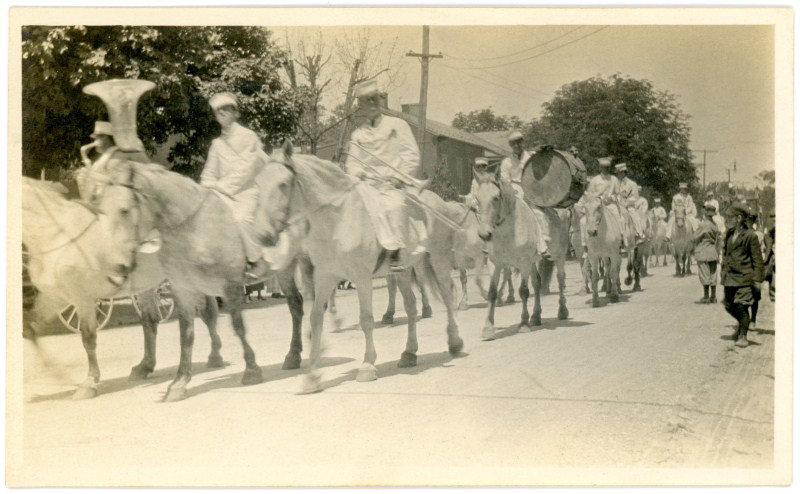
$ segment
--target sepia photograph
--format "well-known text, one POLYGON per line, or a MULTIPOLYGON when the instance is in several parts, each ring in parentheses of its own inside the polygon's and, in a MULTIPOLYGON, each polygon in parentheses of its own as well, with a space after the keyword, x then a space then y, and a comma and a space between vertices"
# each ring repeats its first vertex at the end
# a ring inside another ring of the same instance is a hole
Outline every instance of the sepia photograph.
POLYGON ((686 486, 785 486, 792 482, 793 11, 789 8, 54 8, 9 9, 8 92, 6 479, 7 487, 75 487, 686 486))

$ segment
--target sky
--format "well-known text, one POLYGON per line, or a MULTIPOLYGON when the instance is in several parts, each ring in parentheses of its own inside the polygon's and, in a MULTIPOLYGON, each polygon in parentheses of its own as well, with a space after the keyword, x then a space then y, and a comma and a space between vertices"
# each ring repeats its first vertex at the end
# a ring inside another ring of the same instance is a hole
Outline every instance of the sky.
MULTIPOLYGON (((430 52, 444 55, 430 62, 428 98, 428 118, 449 124, 457 113, 491 107, 496 113, 514 115, 526 120, 540 117, 542 103, 550 100, 558 88, 573 81, 615 74, 651 81, 656 89, 671 92, 682 110, 690 116, 691 150, 714 150, 706 155, 706 182, 727 181, 729 168, 733 182, 753 184, 755 175, 764 170, 774 169, 774 81, 773 30, 770 26, 608 26, 547 25, 539 26, 430 26, 430 52)), ((385 65, 392 47, 391 72, 379 75, 379 83, 389 94, 389 107, 399 109, 401 104, 418 102, 420 87, 420 64, 417 58, 405 57, 408 51, 420 52, 422 48, 422 26, 373 26, 369 27, 283 27, 275 29, 276 37, 284 44, 310 43, 320 39, 325 46, 332 48, 360 36, 366 36, 382 55, 375 66, 385 65)), ((327 104, 341 102, 350 73, 333 56, 330 66, 332 81, 327 104)), ((697 152, 696 163, 702 163, 702 152, 697 152)), ((697 175, 703 179, 701 166, 697 175)))

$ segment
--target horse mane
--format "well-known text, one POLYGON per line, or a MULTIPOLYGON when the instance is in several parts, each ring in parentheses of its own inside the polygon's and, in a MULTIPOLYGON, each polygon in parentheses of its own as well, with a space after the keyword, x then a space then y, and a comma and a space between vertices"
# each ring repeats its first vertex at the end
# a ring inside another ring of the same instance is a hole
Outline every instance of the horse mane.
POLYGON ((344 193, 353 187, 354 183, 353 179, 336 164, 330 161, 319 158, 313 155, 303 154, 296 154, 291 157, 290 164, 294 170, 300 183, 307 194, 305 198, 309 207, 313 209, 325 205, 336 203, 344 197, 344 193))
MULTIPOLYGON (((55 239, 57 235, 64 234, 68 235, 76 233, 84 229, 95 220, 95 216, 84 206, 76 202, 66 199, 61 190, 56 184, 26 177, 22 177, 22 186, 23 238, 32 238, 55 239)), ((38 250, 33 245, 31 249, 38 250)))
POLYGON ((501 209, 509 214, 515 211, 518 197, 515 190, 510 182, 502 180, 495 181, 500 191, 501 209))

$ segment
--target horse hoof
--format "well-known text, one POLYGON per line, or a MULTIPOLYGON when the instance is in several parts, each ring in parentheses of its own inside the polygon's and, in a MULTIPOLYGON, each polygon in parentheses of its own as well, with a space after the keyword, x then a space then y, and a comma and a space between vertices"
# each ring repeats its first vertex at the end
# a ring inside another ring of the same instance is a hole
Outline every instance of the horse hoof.
POLYGON ((530 327, 528 325, 524 323, 520 323, 518 330, 518 333, 529 333, 532 331, 530 327))
POLYGON ((398 368, 404 368, 413 367, 417 365, 417 356, 412 353, 404 351, 401 355, 401 357, 398 363, 398 368))
POLYGON ((303 378, 303 384, 301 389, 300 394, 310 394, 319 392, 323 390, 321 383, 321 376, 317 373, 308 373, 303 378))
POLYGON ((609 297, 609 301, 612 303, 616 303, 620 301, 619 296, 615 295, 616 296, 611 296, 609 297))
POLYGON ((486 326, 483 330, 481 335, 481 339, 484 341, 489 341, 494 340, 494 338, 495 330, 493 326, 486 326))
POLYGON ((207 368, 221 368, 225 366, 225 363, 221 355, 218 354, 214 355, 209 355, 207 362, 207 368))
POLYGON ((91 399, 96 397, 98 393, 96 387, 86 386, 79 386, 76 390, 71 399, 76 401, 81 400, 91 399))
POLYGON ((422 310, 421 317, 424 318, 428 318, 432 317, 432 308, 429 306, 424 306, 422 310))
POLYGON ((592 307, 595 308, 599 308, 600 306, 600 302, 599 298, 593 298, 592 301, 592 307))
POLYGON ((504 300, 500 297, 499 296, 496 300, 495 305, 497 307, 501 307, 505 305, 505 304, 504 300))
POLYGON ((259 384, 263 382, 263 377, 262 372, 260 368, 255 368, 253 369, 246 369, 243 375, 241 382, 242 385, 250 385, 259 384))
POLYGON ((149 367, 138 364, 132 368, 129 376, 129 380, 132 381, 144 380, 152 373, 154 369, 149 367))
POLYGON ((181 401, 187 398, 188 394, 185 387, 181 386, 182 387, 169 388, 164 398, 164 402, 174 402, 181 401))
POLYGON ((641 285, 637 283, 637 284, 634 285, 633 290, 634 291, 642 291, 641 285))
POLYGON ((464 346, 463 341, 459 336, 454 342, 449 344, 448 350, 451 355, 457 355, 462 351, 464 346))
POLYGON ((557 316, 559 320, 565 320, 569 318, 569 312, 566 306, 561 306, 558 312, 558 316, 557 316))
POLYGON ((515 297, 510 295, 506 298, 505 303, 508 304, 514 304, 515 302, 515 297))
POLYGON ((357 382, 364 382, 373 381, 377 379, 377 370, 374 365, 370 364, 364 364, 358 371, 356 378, 357 382))
POLYGON ((386 313, 388 314, 384 314, 381 320, 382 324, 389 325, 393 324, 393 314, 392 314, 386 313))
POLYGON ((284 370, 290 370, 299 369, 301 365, 301 357, 299 353, 291 352, 286 355, 282 368, 284 370))
POLYGON ((533 326, 541 326, 542 324, 540 315, 532 315, 530 321, 530 325, 533 326))
POLYGON ((465 311, 469 309, 469 308, 468 304, 464 301, 463 301, 459 304, 458 309, 458 310, 463 311, 465 311))
POLYGON ((626 286, 630 286, 633 280, 632 279, 629 275, 628 277, 626 277, 624 281, 626 286))

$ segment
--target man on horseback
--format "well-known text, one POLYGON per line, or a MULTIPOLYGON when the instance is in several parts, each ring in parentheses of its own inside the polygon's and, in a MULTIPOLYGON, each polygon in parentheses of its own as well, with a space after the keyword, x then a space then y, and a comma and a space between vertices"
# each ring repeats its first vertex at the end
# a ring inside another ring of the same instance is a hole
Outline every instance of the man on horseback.
MULTIPOLYGON (((524 199, 524 193, 521 184, 521 178, 523 169, 531 154, 523 148, 523 134, 517 130, 513 130, 508 137, 508 142, 512 149, 512 155, 503 159, 501 163, 501 179, 510 182, 519 197, 524 199)), ((532 204, 528 204, 531 209, 534 213, 538 225, 537 226, 541 235, 539 236, 538 249, 541 256, 549 261, 552 257, 549 251, 549 245, 550 239, 548 223, 543 210, 539 207, 532 204)))
POLYGON ((652 213, 655 220, 657 222, 660 220, 666 221, 667 217, 667 213, 661 204, 661 198, 657 197, 654 200, 654 208, 652 209, 652 213))
POLYGON ((635 241, 637 245, 644 241, 644 232, 643 217, 638 214, 635 207, 637 201, 639 197, 639 186, 627 176, 627 167, 626 163, 620 163, 614 166, 619 182, 619 196, 621 211, 626 210, 630 215, 635 232, 635 241))
POLYGON ((679 185, 679 192, 673 196, 670 215, 667 227, 666 241, 670 241, 673 233, 675 222, 675 211, 680 208, 684 209, 685 215, 687 220, 691 225, 693 229, 697 229, 697 211, 695 205, 691 196, 688 192, 688 184, 682 181, 679 185))
POLYGON ((221 127, 221 135, 213 140, 208 155, 200 180, 200 184, 212 190, 229 206, 234 219, 240 225, 242 241, 249 266, 246 276, 255 279, 261 279, 270 272, 278 248, 260 246, 251 239, 254 217, 259 198, 259 190, 254 179, 269 158, 263 150, 261 141, 256 133, 238 123, 240 115, 236 98, 232 93, 224 92, 213 95, 209 100, 209 104, 213 111, 215 118, 221 127))
POLYGON ((403 119, 381 114, 382 100, 376 81, 372 79, 361 83, 355 88, 359 111, 366 121, 352 133, 345 167, 348 173, 367 182, 379 192, 383 203, 387 228, 380 228, 381 222, 377 222, 378 236, 382 246, 390 252, 389 263, 391 271, 401 271, 405 269, 401 255, 409 242, 409 222, 404 189, 410 185, 419 187, 420 183, 413 183, 420 166, 419 150, 413 134, 408 124, 403 119))
POLYGON ((587 186, 585 193, 587 197, 599 199, 606 205, 614 205, 615 207, 607 208, 615 218, 623 232, 621 236, 621 244, 626 251, 629 247, 627 237, 624 232, 627 229, 623 220, 623 210, 619 200, 619 182, 617 178, 610 174, 611 162, 611 158, 606 157, 597 159, 601 169, 601 173, 591 178, 587 186))

